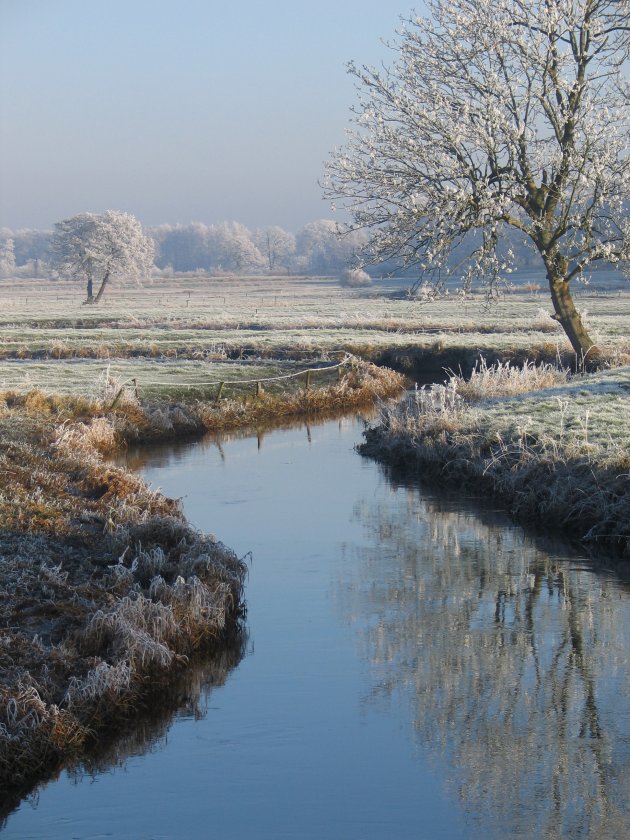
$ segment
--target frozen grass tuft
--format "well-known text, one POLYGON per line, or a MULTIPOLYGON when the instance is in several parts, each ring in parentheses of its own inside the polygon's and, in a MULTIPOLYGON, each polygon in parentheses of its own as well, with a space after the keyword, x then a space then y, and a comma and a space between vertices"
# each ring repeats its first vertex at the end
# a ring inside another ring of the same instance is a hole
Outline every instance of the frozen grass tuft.
POLYGON ((68 425, 64 424, 58 428, 53 446, 72 452, 81 452, 91 457, 96 453, 104 453, 114 451, 120 444, 120 438, 111 420, 104 417, 95 417, 84 423, 68 425))
POLYGON ((89 655, 104 655, 116 662, 127 661, 135 671, 148 672, 153 669, 164 670, 170 666, 173 660, 174 654, 169 645, 177 636, 178 629, 172 611, 162 603, 156 603, 140 594, 134 596, 128 595, 119 600, 112 610, 99 610, 92 616, 80 637, 81 648, 89 655))
POLYGON ((568 369, 549 364, 535 364, 529 361, 520 366, 513 365, 508 362, 488 366, 484 358, 481 358, 474 368, 468 380, 461 376, 451 375, 450 382, 456 383, 458 393, 467 401, 476 401, 499 396, 508 396, 528 393, 542 390, 566 383, 572 374, 568 369))
POLYGON ((79 709, 100 704, 104 700, 112 701, 119 705, 122 699, 132 694, 132 681, 133 671, 130 662, 123 660, 113 665, 103 661, 90 670, 83 679, 73 676, 71 677, 64 698, 64 703, 68 709, 79 708, 79 709))

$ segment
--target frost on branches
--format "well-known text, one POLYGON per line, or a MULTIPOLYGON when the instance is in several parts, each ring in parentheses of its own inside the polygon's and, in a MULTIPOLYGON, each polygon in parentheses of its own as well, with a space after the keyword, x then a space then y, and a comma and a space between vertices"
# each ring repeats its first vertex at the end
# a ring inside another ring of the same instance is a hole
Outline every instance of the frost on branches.
POLYGON ((59 274, 75 279, 79 277, 87 282, 86 303, 98 303, 109 281, 115 278, 136 278, 148 275, 153 262, 154 248, 153 241, 145 235, 139 222, 130 214, 114 211, 107 211, 103 214, 83 213, 56 224, 50 247, 53 265, 59 274), (98 292, 94 296, 94 284, 98 284, 98 292))
POLYGON ((492 291, 511 266, 497 255, 497 244, 508 227, 519 229, 539 255, 546 270, 555 314, 579 357, 584 360, 595 347, 573 303, 570 284, 594 264, 606 262, 615 265, 630 259, 630 224, 629 87, 626 75, 630 43, 630 3, 624 0, 428 0, 432 19, 414 18, 404 21, 393 66, 383 70, 350 65, 350 72, 357 78, 360 97, 346 147, 331 156, 325 193, 329 199, 342 201, 352 214, 351 230, 370 230, 369 261, 393 258, 420 270, 421 281, 429 278, 439 285, 450 272, 463 277, 465 289, 478 279, 492 291), (466 259, 454 268, 454 254, 460 256, 465 245, 466 259))

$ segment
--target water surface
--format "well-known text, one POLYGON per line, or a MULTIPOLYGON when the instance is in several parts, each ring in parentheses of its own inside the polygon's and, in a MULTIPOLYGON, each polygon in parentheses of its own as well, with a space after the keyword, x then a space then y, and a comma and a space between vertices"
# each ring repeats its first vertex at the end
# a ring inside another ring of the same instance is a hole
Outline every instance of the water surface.
POLYGON ((205 691, 201 669, 194 699, 147 738, 128 739, 91 768, 64 773, 8 818, 7 838, 327 838, 343 840, 382 838, 620 838, 630 832, 630 673, 627 650, 630 604, 628 587, 612 572, 597 572, 563 546, 528 538, 501 515, 388 478, 384 470, 352 451, 362 432, 360 420, 352 419, 161 449, 133 455, 131 461, 153 485, 182 500, 188 517, 198 528, 213 532, 240 555, 252 553, 247 589, 248 639, 244 659, 231 661, 214 687, 205 691))

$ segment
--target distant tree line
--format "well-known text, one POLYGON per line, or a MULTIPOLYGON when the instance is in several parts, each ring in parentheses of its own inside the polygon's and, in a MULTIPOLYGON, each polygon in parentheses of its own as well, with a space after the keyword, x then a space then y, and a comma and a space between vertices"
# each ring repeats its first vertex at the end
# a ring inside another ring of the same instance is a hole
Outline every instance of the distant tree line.
MULTIPOLYGON (((238 222, 166 224, 144 230, 155 242, 155 267, 163 271, 175 273, 201 271, 216 273, 338 275, 356 266, 358 254, 366 243, 367 235, 357 231, 339 238, 336 222, 327 218, 308 223, 295 234, 277 226, 264 227, 253 231, 238 222)), ((49 274, 51 259, 50 247, 53 235, 51 230, 0 228, 0 277, 19 275, 38 277, 49 274)), ((521 237, 514 235, 503 247, 511 250, 515 267, 526 268, 536 264, 536 255, 521 237)), ((398 273, 401 267, 394 259, 367 270, 381 274, 398 273)))
MULTIPOLYGON (((358 252, 365 243, 365 238, 359 231, 339 238, 336 223, 328 218, 307 223, 296 235, 278 226, 270 226, 252 231, 238 222, 174 224, 165 224, 144 230, 154 242, 154 265, 162 271, 183 272, 205 271, 213 273, 285 274, 339 274, 355 264, 358 252)), ((51 251, 53 231, 45 230, 0 228, 0 277, 9 277, 15 274, 29 276, 45 276, 54 260, 51 251)))

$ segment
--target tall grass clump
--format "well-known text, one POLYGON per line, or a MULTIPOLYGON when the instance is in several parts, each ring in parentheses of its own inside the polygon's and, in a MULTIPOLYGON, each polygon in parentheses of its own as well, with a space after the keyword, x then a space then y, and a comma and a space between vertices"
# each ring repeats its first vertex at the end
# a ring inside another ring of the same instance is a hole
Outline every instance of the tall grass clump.
POLYGON ((537 364, 527 360, 521 365, 514 365, 509 362, 498 363, 489 366, 483 356, 475 365, 468 379, 451 373, 450 381, 457 383, 458 393, 467 401, 478 401, 486 398, 524 394, 549 388, 566 383, 571 375, 570 369, 547 363, 537 364))

